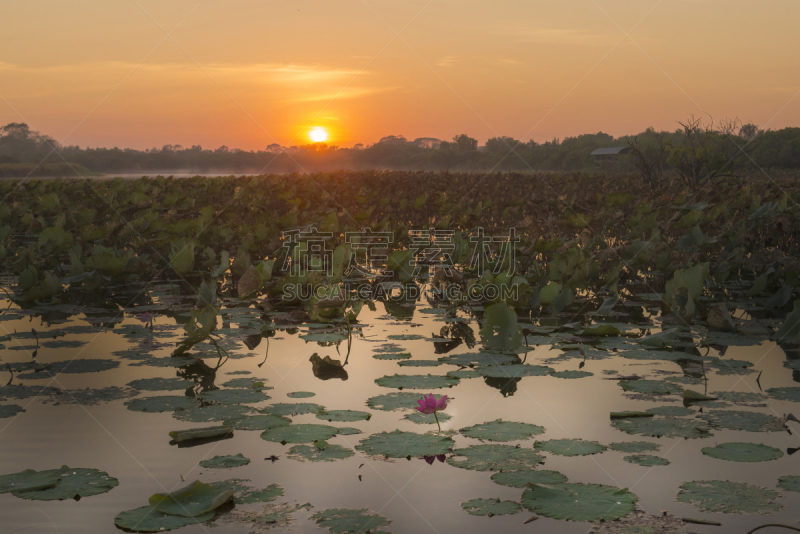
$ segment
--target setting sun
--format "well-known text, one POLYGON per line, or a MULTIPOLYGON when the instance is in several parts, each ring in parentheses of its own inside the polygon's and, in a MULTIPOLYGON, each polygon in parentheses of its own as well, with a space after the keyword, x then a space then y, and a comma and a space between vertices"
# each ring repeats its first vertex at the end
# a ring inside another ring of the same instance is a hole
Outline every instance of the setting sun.
POLYGON ((321 127, 314 127, 309 131, 308 135, 311 140, 316 143, 324 142, 328 140, 329 136, 328 132, 325 128, 321 127))

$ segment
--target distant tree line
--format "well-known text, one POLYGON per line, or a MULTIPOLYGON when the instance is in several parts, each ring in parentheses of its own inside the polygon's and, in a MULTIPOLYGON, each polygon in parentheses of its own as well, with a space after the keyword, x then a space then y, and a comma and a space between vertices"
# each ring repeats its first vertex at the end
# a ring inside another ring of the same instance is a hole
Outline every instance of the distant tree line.
POLYGON ((189 148, 174 144, 146 150, 65 146, 21 123, 11 123, 0 128, 0 177, 98 173, 110 174, 197 173, 245 174, 331 171, 343 169, 445 170, 462 171, 596 171, 639 172, 645 180, 656 183, 666 176, 678 177, 694 188, 715 178, 761 169, 800 169, 800 127, 761 132, 756 126, 732 120, 716 124, 691 117, 672 132, 648 130, 637 135, 617 138, 604 133, 587 134, 539 143, 532 140, 525 142, 509 137, 493 137, 480 147, 476 139, 461 133, 448 142, 432 138, 407 139, 402 136, 388 136, 373 145, 342 148, 321 143, 289 147, 273 144, 260 151, 246 151, 223 146, 212 150, 196 145, 189 148), (611 164, 598 162, 591 154, 596 148, 627 147, 626 154, 611 164))

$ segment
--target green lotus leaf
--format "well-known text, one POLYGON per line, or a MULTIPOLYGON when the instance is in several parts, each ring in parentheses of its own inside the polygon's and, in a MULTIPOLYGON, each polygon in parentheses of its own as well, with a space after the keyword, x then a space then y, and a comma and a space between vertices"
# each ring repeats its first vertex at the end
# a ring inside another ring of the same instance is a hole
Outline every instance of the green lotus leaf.
POLYGON ((650 418, 637 418, 615 419, 611 421, 612 426, 629 434, 658 437, 680 437, 688 439, 703 438, 712 435, 710 427, 705 422, 694 419, 690 419, 668 416, 657 416, 650 418))
POLYGON ((223 480, 209 484, 216 489, 225 491, 229 490, 234 492, 234 502, 237 504, 250 504, 258 502, 268 502, 276 499, 284 494, 284 490, 280 485, 272 484, 264 488, 253 488, 249 480, 235 479, 223 480))
POLYGON ((55 362, 48 364, 48 368, 53 374, 64 373, 80 373, 99 372, 119 367, 120 363, 116 360, 104 359, 76 359, 72 360, 55 362))
POLYGON ((356 428, 350 427, 339 427, 338 430, 337 435, 354 435, 361 434, 362 430, 356 428))
POLYGON ((393 340, 416 340, 425 339, 425 336, 420 335, 416 334, 393 334, 388 336, 388 339, 393 340))
POLYGON ((379 410, 390 411, 401 409, 413 409, 419 406, 417 401, 422 399, 421 395, 417 393, 407 392, 393 392, 388 394, 378 395, 367 400, 368 407, 379 410))
POLYGON ((149 505, 135 509, 121 512, 114 519, 114 524, 123 529, 134 532, 162 532, 177 529, 188 525, 201 523, 212 520, 216 512, 212 511, 193 517, 185 517, 159 512, 149 505))
POLYGON ((718 398, 718 399, 736 404, 759 404, 764 402, 767 397, 763 393, 749 392, 742 392, 725 391, 721 392, 714 392, 710 394, 718 398))
POLYGON ((309 333, 298 336, 307 342, 328 343, 337 343, 342 341, 347 340, 347 335, 340 333, 309 333))
POLYGON ((21 406, 15 405, 0 405, 0 419, 5 418, 11 417, 21 412, 25 411, 21 406))
POLYGON ((660 444, 643 441, 636 441, 632 442, 618 442, 612 443, 608 446, 612 451, 631 453, 639 453, 643 452, 656 451, 660 448, 660 444))
POLYGON ((259 390, 254 389, 235 388, 231 389, 221 389, 203 392, 199 396, 204 402, 213 402, 227 405, 244 404, 251 404, 256 403, 270 399, 270 397, 259 390))
POLYGON ((557 439, 559 440, 538 441, 534 443, 534 448, 545 451, 564 456, 579 456, 590 455, 600 453, 606 450, 606 446, 594 441, 587 441, 580 439, 557 439))
POLYGON ((266 430, 261 434, 261 438, 265 440, 284 444, 289 443, 312 443, 317 440, 326 440, 331 438, 338 433, 338 429, 332 426, 315 424, 292 424, 274 427, 266 430))
POLYGON ((163 513, 185 517, 197 517, 212 511, 231 499, 234 495, 234 490, 217 488, 199 481, 195 482, 174 492, 168 493, 159 493, 152 495, 149 499, 149 505, 155 510, 163 513))
POLYGON ((481 374, 477 370, 471 369, 459 369, 461 370, 450 371, 446 373, 446 376, 452 377, 460 379, 468 379, 481 377, 481 374))
POLYGON ((59 482, 61 475, 61 469, 56 469, 37 471, 31 469, 27 469, 20 472, 0 476, 0 493, 21 492, 46 489, 54 486, 59 482))
POLYGON ((398 365, 404 367, 434 367, 438 366, 443 365, 443 362, 436 360, 405 360, 400 362, 399 360, 398 365))
POLYGON ((516 355, 499 353, 482 352, 470 353, 445 356, 438 359, 445 364, 451 364, 466 367, 476 367, 494 365, 502 365, 515 363, 519 363, 519 359, 516 355))
POLYGON ((522 510, 522 506, 517 501, 503 501, 499 499, 488 499, 481 498, 474 499, 461 503, 461 507, 468 513, 472 515, 482 516, 507 515, 515 514, 522 510))
POLYGON ((548 470, 529 470, 510 471, 506 471, 495 473, 491 476, 491 480, 501 485, 519 488, 525 488, 529 484, 543 484, 547 485, 564 483, 568 480, 566 476, 556 471, 548 470))
POLYGON ((392 522, 386 518, 376 514, 369 514, 367 509, 346 509, 337 508, 323 510, 312 515, 310 519, 314 520, 319 526, 327 529, 336 534, 341 534, 373 532, 377 533, 379 528, 389 525, 392 522))
POLYGON ((790 401, 795 402, 800 402, 800 387, 778 387, 766 389, 766 393, 772 398, 778 400, 790 401))
POLYGON ((620 380, 619 384, 624 391, 645 394, 671 394, 682 393, 683 387, 670 382, 662 380, 620 380))
POLYGON ((646 410, 646 412, 654 415, 671 416, 676 416, 680 417, 694 414, 696 412, 689 408, 683 406, 679 406, 662 406, 651 408, 646 410))
POLYGON ((308 398, 312 397, 316 395, 314 392, 304 391, 296 391, 298 392, 293 392, 287 393, 287 397, 292 398, 308 398))
POLYGON ((226 421, 244 418, 252 412, 252 408, 246 406, 228 405, 209 405, 200 407, 196 406, 188 409, 176 411, 172 414, 174 418, 182 421, 199 422, 226 421))
POLYGON ((451 450, 454 441, 446 436, 440 436, 429 434, 420 434, 396 430, 391 432, 383 432, 371 435, 361 441, 355 448, 370 455, 383 456, 387 458, 398 458, 431 456, 445 454, 451 450))
POLYGON ((550 518, 577 521, 611 521, 625 516, 634 511, 637 500, 637 496, 625 489, 605 485, 593 484, 563 483, 565 484, 541 485, 534 484, 523 492, 521 504, 531 511, 550 518))
POLYGON ((193 440, 206 439, 229 435, 233 433, 233 427, 228 425, 219 426, 196 428, 169 432, 170 437, 177 443, 181 443, 193 440))
POLYGON ((435 416, 433 413, 429 414, 425 414, 417 411, 404 415, 404 419, 416 424, 436 424, 436 416, 441 423, 451 419, 450 415, 443 412, 438 412, 435 416))
POLYGON ((235 455, 215 456, 208 460, 204 460, 200 462, 200 466, 207 468, 229 468, 247 465, 250 463, 250 459, 243 456, 244 455, 240 453, 235 455))
POLYGON ((161 391, 185 389, 195 384, 193 382, 177 378, 166 378, 159 377, 155 378, 138 379, 131 381, 127 385, 135 389, 145 391, 161 391))
POLYGON ((787 475, 779 477, 779 487, 788 491, 800 492, 800 475, 787 475))
POLYGON ((322 410, 317 413, 316 418, 329 421, 346 422, 352 422, 362 420, 368 420, 371 418, 371 414, 363 411, 347 410, 322 410))
POLYGON ((616 326, 608 324, 597 324, 588 326, 583 329, 580 335, 585 336, 617 336, 620 334, 620 330, 616 326))
POLYGON ((761 444, 738 442, 729 442, 720 444, 714 447, 705 447, 700 450, 704 454, 719 459, 740 462, 757 462, 779 459, 785 454, 779 449, 761 444))
POLYGON ((412 357, 411 353, 405 352, 382 352, 373 354, 372 358, 379 360, 407 360, 412 357))
POLYGON ((291 419, 278 415, 267 414, 263 415, 251 415, 231 422, 231 425, 238 430, 266 430, 273 427, 291 424, 291 419))
POLYGON ((265 378, 248 377, 241 377, 228 380, 221 385, 228 388, 250 388, 259 390, 268 389, 272 389, 271 387, 264 385, 269 381, 265 378))
POLYGON ((480 333, 484 343, 489 350, 501 351, 512 351, 518 348, 523 342, 523 337, 517 319, 517 315, 513 308, 504 302, 499 302, 485 307, 482 326, 480 333))
POLYGON ((476 370, 484 377, 499 378, 516 378, 530 376, 543 376, 551 374, 555 370, 546 366, 526 364, 511 364, 507 365, 496 365, 481 367, 476 370))
POLYGON ((145 412, 162 412, 180 410, 187 410, 197 406, 197 401, 191 397, 181 396, 160 396, 136 398, 124 403, 129 410, 145 412))
POLYGON ((420 389, 429 390, 447 388, 453 387, 459 383, 459 379, 447 376, 421 375, 400 375, 396 374, 392 376, 386 376, 375 379, 375 383, 382 387, 402 389, 420 389))
POLYGON ((446 461, 451 465, 461 468, 479 471, 513 471, 533 469, 543 461, 543 457, 531 449, 519 448, 508 445, 496 444, 485 444, 471 446, 454 450, 452 456, 446 461))
POLYGON ((565 370, 551 373, 551 376, 564 379, 576 379, 591 376, 593 376, 593 373, 587 371, 575 370, 565 370))
POLYGON ((321 405, 310 403, 276 403, 259 410, 260 413, 285 416, 299 415, 311 413, 316 413, 324 409, 321 405))
POLYGON ((107 472, 89 468, 71 468, 65 465, 59 469, 60 477, 58 483, 51 487, 38 490, 15 492, 14 495, 21 498, 32 500, 55 500, 76 499, 101 494, 109 491, 118 485, 119 481, 115 478, 110 476, 107 472))
POLYGON ((527 439, 532 436, 541 434, 545 432, 544 427, 532 424, 515 422, 502 421, 500 418, 495 421, 484 423, 461 429, 461 433, 465 436, 472 438, 491 441, 497 441, 501 442, 527 439))
POLYGON ((655 415, 647 412, 637 411, 623 411, 621 412, 610 412, 610 419, 642 418, 643 417, 652 417, 655 415))
POLYGON ((11 399, 11 398, 19 400, 40 396, 49 396, 58 394, 60 390, 54 387, 44 386, 26 386, 14 384, 10 385, 0 386, 0 398, 7 399, 11 399))
POLYGON ((755 432, 778 432, 784 430, 784 421, 776 417, 758 412, 746 411, 722 410, 716 410, 697 416, 714 426, 731 430, 741 430, 755 432))
POLYGON ((646 454, 637 454, 623 457, 624 461, 646 467, 659 466, 665 466, 670 464, 670 461, 657 456, 646 454))
POLYGON ((328 444, 323 450, 315 446, 303 445, 295 445, 291 447, 288 453, 288 457, 296 460, 305 461, 334 461, 351 457, 354 453, 351 449, 335 444, 328 444))
POLYGON ((695 504, 701 511, 714 513, 751 514, 764 514, 780 510, 783 507, 775 502, 779 496, 778 492, 761 487, 744 483, 716 480, 707 480, 703 481, 690 481, 681 485, 677 498, 680 502, 695 504))

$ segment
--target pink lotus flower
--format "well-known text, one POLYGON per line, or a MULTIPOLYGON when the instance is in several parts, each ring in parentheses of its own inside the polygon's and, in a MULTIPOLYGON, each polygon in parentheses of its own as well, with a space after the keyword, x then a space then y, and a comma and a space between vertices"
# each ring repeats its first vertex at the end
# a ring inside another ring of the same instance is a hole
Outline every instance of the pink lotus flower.
POLYGON ((143 312, 138 315, 138 319, 142 322, 147 323, 151 321, 152 321, 155 316, 147 312, 143 312))
POLYGON ((439 431, 441 431, 441 427, 438 418, 437 412, 443 410, 447 407, 447 395, 442 396, 438 401, 433 394, 429 394, 416 402, 420 405, 415 409, 424 414, 429 414, 433 413, 436 420, 439 431))

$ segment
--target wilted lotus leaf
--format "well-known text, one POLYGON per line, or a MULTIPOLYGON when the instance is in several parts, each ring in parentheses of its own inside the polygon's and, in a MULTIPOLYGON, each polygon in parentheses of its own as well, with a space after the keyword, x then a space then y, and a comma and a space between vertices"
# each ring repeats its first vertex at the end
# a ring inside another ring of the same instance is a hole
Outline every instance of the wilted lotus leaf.
POLYGON ((712 411, 698 416, 710 424, 718 427, 733 430, 741 430, 755 432, 776 432, 784 430, 784 423, 782 419, 766 414, 758 412, 746 411, 722 410, 712 411))
POLYGON ((547 366, 524 364, 510 364, 508 365, 494 365, 477 368, 477 370, 483 377, 498 378, 515 378, 531 376, 543 376, 551 374, 554 370, 547 366))
POLYGON ((234 494, 234 490, 217 488, 199 481, 195 482, 174 492, 152 495, 149 499, 149 506, 162 513, 186 517, 196 517, 211 512, 232 498, 234 494))
POLYGON ((483 445, 475 445, 454 450, 452 456, 446 461, 451 465, 461 468, 479 471, 512 471, 533 469, 543 461, 543 457, 531 449, 518 448, 509 445, 495 444, 487 444, 483 445))
POLYGON ((200 462, 200 466, 207 468, 226 468, 237 467, 247 465, 250 463, 250 459, 243 456, 244 455, 240 453, 235 455, 215 456, 208 460, 204 460, 200 462))
POLYGON ((385 376, 374 380, 379 386, 400 389, 422 389, 429 390, 453 387, 459 383, 459 379, 447 376, 421 375, 400 375, 396 374, 392 376, 385 376))
POLYGON ((631 453, 638 453, 642 452, 655 451, 660 448, 660 444, 643 441, 636 441, 632 442, 618 442, 612 443, 608 446, 612 451, 631 453))
POLYGON ((605 485, 591 484, 563 483, 565 484, 541 485, 534 484, 523 492, 522 499, 523 506, 535 513, 551 518, 578 521, 611 521, 625 516, 634 511, 637 500, 637 496, 625 489, 605 485))
POLYGON ((286 416, 307 414, 310 413, 316 413, 324 409, 321 405, 310 403, 276 403, 259 410, 260 413, 286 416))
POLYGON ((644 454, 637 454, 623 457, 624 461, 646 467, 670 465, 669 461, 663 458, 654 455, 644 454))
POLYGON ((76 499, 105 493, 118 485, 119 481, 115 478, 110 476, 107 472, 88 468, 71 468, 65 465, 59 469, 60 479, 54 486, 38 490, 15 492, 14 496, 32 500, 55 500, 76 499))
POLYGON ((317 413, 316 418, 329 421, 346 422, 352 422, 362 420, 368 420, 371 418, 371 414, 363 411, 347 410, 322 410, 317 413))
POLYGON ((393 392, 388 394, 378 395, 367 400, 367 404, 370 408, 387 411, 402 409, 413 409, 418 406, 417 401, 421 399, 419 393, 403 392, 393 392))
POLYGON ((515 514, 522 510, 522 506, 517 501, 502 501, 499 499, 488 499, 481 498, 474 499, 461 503, 461 507, 468 513, 472 515, 483 516, 506 515, 515 514))
POLYGON ((138 398, 125 402, 125 404, 129 410, 145 412, 162 412, 180 410, 187 410, 197 406, 197 401, 191 397, 181 396, 168 396, 159 396, 138 398))
POLYGON ((690 439, 707 437, 712 435, 710 427, 704 422, 699 420, 668 416, 662 417, 656 416, 649 418, 635 418, 615 419, 611 421, 612 426, 629 434, 636 435, 659 437, 679 437, 690 439))
POLYGON ((353 450, 347 448, 336 444, 328 444, 324 449, 311 445, 296 445, 290 448, 288 456, 293 459, 302 461, 306 460, 311 461, 333 461, 348 458, 354 454, 353 450))
POLYGON ((204 422, 241 419, 252 413, 253 409, 245 406, 227 405, 209 405, 200 407, 194 407, 187 409, 173 412, 173 417, 181 421, 204 422))
POLYGON ((289 443, 310 443, 319 440, 327 440, 334 436, 338 433, 338 429, 332 426, 315 424, 292 424, 274 427, 266 430, 261 434, 261 438, 265 440, 284 444, 289 443))
POLYGON ((0 476, 0 493, 22 492, 36 490, 40 490, 53 487, 59 482, 61 475, 61 469, 56 469, 37 471, 29 469, 20 472, 0 476))
POLYGON ((370 455, 382 455, 388 458, 398 458, 432 456, 445 454, 451 450, 453 443, 452 439, 446 436, 440 436, 429 434, 420 434, 396 430, 391 432, 383 432, 372 435, 362 440, 355 448, 370 455))
POLYGON ((123 529, 134 532, 162 532, 177 529, 187 525, 196 524, 212 520, 216 512, 212 511, 193 517, 185 517, 159 512, 149 505, 138 508, 122 512, 117 515, 114 520, 115 525, 123 529))
POLYGON ((681 485, 677 498, 681 502, 695 504, 703 512, 743 514, 741 513, 764 514, 780 510, 782 506, 774 502, 779 496, 778 492, 757 486, 744 483, 716 480, 696 481, 687 482, 681 485))
POLYGON ((461 433, 465 436, 477 439, 502 442, 526 439, 532 436, 544 433, 545 429, 541 426, 525 423, 502 421, 500 418, 495 421, 484 423, 461 429, 461 433))
POLYGON ((714 447, 705 447, 700 450, 704 454, 718 459, 741 462, 756 462, 767 461, 777 459, 783 456, 783 452, 779 449, 761 444, 737 442, 721 443, 714 447))
POLYGON ((510 471, 506 471, 495 473, 491 476, 491 480, 501 485, 519 488, 525 488, 529 483, 534 484, 543 484, 547 485, 564 483, 568 480, 566 476, 556 471, 548 470, 529 470, 510 471))
POLYGON ((367 509, 345 509, 338 508, 323 510, 312 515, 310 519, 314 520, 320 526, 326 528, 332 532, 338 534, 342 534, 366 532, 377 532, 380 527, 389 525, 391 521, 377 514, 369 514, 367 509))

